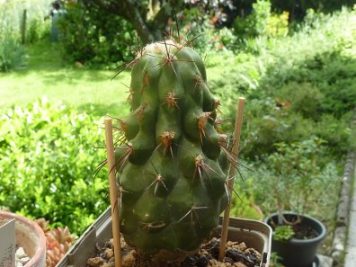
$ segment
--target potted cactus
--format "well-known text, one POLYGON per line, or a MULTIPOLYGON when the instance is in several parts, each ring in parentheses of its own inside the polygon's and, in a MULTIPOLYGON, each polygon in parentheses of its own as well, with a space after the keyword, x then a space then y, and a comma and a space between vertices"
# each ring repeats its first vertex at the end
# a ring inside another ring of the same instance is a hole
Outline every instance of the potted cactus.
POLYGON ((219 132, 216 118, 219 101, 212 96, 207 86, 204 64, 196 52, 189 47, 170 41, 148 44, 133 62, 131 89, 131 105, 132 113, 119 124, 128 141, 116 148, 116 162, 119 184, 122 190, 121 229, 127 243, 137 249, 143 256, 156 257, 160 261, 167 261, 171 256, 175 258, 179 254, 185 255, 197 249, 218 224, 219 216, 226 206, 229 198, 226 179, 229 155, 227 144, 227 136, 219 132))
MULTIPOLYGON (((137 257, 135 266, 141 264, 155 266, 179 265, 186 257, 196 252, 204 241, 208 241, 212 234, 219 224, 221 214, 227 206, 231 197, 229 185, 233 177, 228 178, 230 169, 236 166, 236 159, 231 153, 227 135, 221 133, 217 116, 217 109, 220 103, 211 93, 208 88, 205 66, 199 55, 186 42, 182 44, 171 40, 167 40, 150 44, 141 50, 129 65, 132 69, 131 75, 130 94, 131 113, 125 118, 119 120, 119 127, 122 134, 119 142, 115 149, 115 165, 119 195, 120 217, 119 228, 127 244, 136 250, 137 257)), ((245 238, 248 245, 254 246, 264 255, 258 266, 267 266, 269 259, 270 228, 260 221, 232 221, 240 230, 247 226, 238 239, 245 238)), ((89 240, 91 236, 96 236, 95 241, 101 240, 103 224, 104 218, 97 222, 93 235, 90 228, 83 239, 89 240)), ((58 266, 66 266, 66 262, 77 266, 81 264, 70 262, 69 256, 58 266)), ((70 251, 68 255, 76 255, 75 249, 80 250, 79 246, 70 251)))

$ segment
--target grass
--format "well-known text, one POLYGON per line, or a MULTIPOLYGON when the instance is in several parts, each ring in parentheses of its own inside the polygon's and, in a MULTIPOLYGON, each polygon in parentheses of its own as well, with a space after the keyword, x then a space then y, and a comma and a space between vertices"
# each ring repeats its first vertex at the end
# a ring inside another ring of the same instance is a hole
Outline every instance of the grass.
MULTIPOLYGON (((90 69, 75 64, 69 65, 61 58, 60 45, 44 40, 26 47, 27 55, 27 62, 26 66, 23 70, 6 73, 0 73, 0 111, 15 105, 23 106, 44 97, 51 101, 61 101, 70 106, 97 116, 109 115, 117 117, 122 117, 127 114, 129 110, 129 106, 127 102, 128 92, 128 86, 130 83, 130 76, 129 72, 123 72, 119 75, 115 77, 115 71, 90 69)), ((218 80, 224 71, 221 67, 220 60, 227 60, 225 53, 223 56, 215 55, 207 59, 208 67, 207 69, 209 81, 218 80)))
POLYGON ((128 112, 128 106, 126 100, 128 93, 128 87, 130 78, 127 72, 122 73, 114 79, 115 72, 113 71, 87 69, 80 66, 70 65, 64 64, 60 53, 60 48, 57 44, 53 44, 46 41, 43 41, 27 47, 28 58, 26 68, 20 71, 5 73, 0 73, 0 110, 16 104, 22 106, 46 96, 50 101, 61 101, 80 110, 83 110, 95 115, 101 115, 109 114, 115 116, 121 116, 128 112))

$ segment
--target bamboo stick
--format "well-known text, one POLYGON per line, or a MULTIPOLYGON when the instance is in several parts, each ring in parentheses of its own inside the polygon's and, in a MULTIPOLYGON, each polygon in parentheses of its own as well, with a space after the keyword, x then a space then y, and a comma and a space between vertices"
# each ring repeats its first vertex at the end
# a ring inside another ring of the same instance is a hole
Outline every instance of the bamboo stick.
POLYGON ((107 162, 109 173, 109 178, 110 200, 111 208, 112 226, 112 230, 114 245, 115 267, 121 267, 121 249, 120 234, 119 211, 119 203, 120 205, 119 196, 120 192, 118 190, 116 182, 116 175, 114 150, 112 128, 112 118, 105 118, 104 125, 105 123, 106 150, 107 148, 107 162))
POLYGON ((238 159, 240 139, 241 130, 243 118, 243 113, 245 98, 240 97, 237 105, 235 125, 234 133, 233 138, 232 155, 233 159, 230 163, 228 174, 228 178, 227 183, 230 199, 224 213, 221 236, 219 252, 219 260, 222 261, 224 257, 225 248, 227 240, 229 221, 230 212, 232 199, 232 195, 234 183, 234 178, 236 174, 238 159))

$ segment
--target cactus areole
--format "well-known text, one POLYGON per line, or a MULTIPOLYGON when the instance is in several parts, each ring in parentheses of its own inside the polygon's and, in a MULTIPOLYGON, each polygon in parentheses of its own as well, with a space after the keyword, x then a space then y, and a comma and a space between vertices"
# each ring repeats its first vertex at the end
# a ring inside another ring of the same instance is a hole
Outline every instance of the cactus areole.
POLYGON ((131 108, 132 112, 119 122, 127 142, 117 147, 115 153, 117 175, 122 197, 120 216, 121 231, 127 243, 136 248, 138 252, 148 255, 178 253, 188 253, 198 249, 201 243, 209 238, 212 231, 218 224, 219 215, 226 208, 228 197, 226 176, 228 153, 226 147, 226 135, 220 133, 216 117, 219 101, 213 97, 208 88, 205 68, 202 59, 192 48, 169 40, 147 45, 131 63, 132 67, 130 91, 131 108))

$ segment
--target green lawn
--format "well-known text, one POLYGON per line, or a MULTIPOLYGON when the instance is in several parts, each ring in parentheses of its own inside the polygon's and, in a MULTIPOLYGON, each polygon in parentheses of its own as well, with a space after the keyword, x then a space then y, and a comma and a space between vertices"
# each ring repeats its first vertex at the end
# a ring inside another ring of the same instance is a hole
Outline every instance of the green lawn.
MULTIPOLYGON (((123 72, 119 75, 115 77, 115 71, 101 70, 90 69, 76 66, 75 64, 69 65, 61 58, 60 47, 56 44, 52 44, 46 41, 43 41, 27 47, 27 51, 28 57, 26 66, 23 70, 6 73, 0 73, 0 109, 4 109, 13 105, 18 105, 23 106, 40 98, 45 97, 51 101, 55 101, 59 100, 69 105, 94 115, 102 116, 107 114, 120 117, 128 113, 128 105, 127 100, 130 81, 130 76, 129 72, 123 72)), ((209 80, 218 79, 222 71, 214 56, 215 64, 210 64, 208 71, 209 80)))
POLYGON ((93 70, 77 67, 74 65, 65 65, 62 60, 58 45, 45 42, 41 42, 27 48, 28 57, 26 67, 24 70, 7 73, 0 73, 0 107, 1 109, 14 105, 24 105, 42 97, 46 97, 50 100, 59 100, 64 102, 81 110, 84 110, 96 115, 104 115, 108 113, 115 116, 128 112, 128 106, 126 100, 128 93, 129 78, 129 73, 125 72, 113 79, 115 75, 115 71, 93 70))

